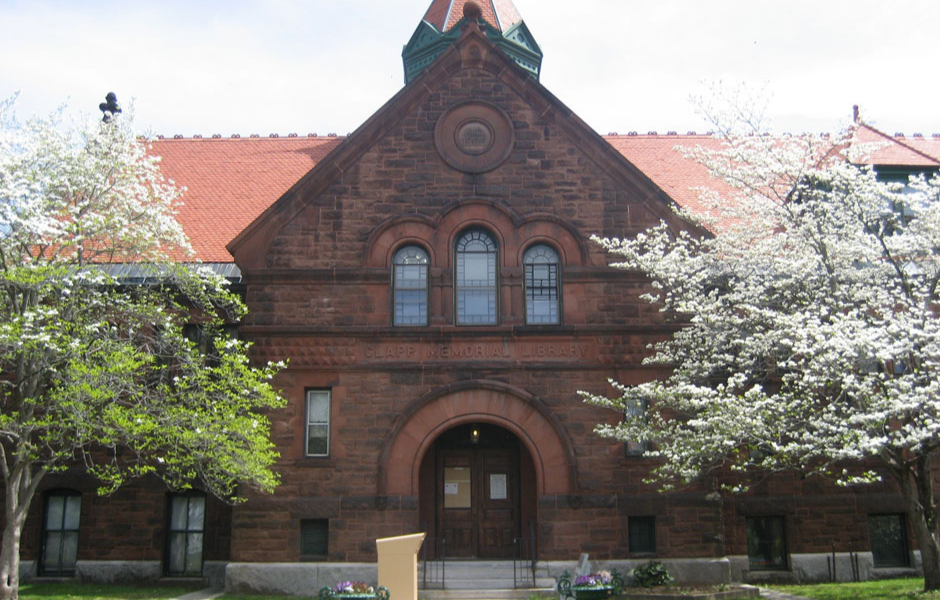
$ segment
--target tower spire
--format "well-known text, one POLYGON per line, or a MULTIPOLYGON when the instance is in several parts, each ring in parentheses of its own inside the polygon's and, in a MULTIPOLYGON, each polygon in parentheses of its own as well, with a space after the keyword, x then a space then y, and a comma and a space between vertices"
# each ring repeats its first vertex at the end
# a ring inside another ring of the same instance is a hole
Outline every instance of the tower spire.
POLYGON ((460 36, 461 25, 471 18, 475 18, 488 38, 517 64, 538 78, 542 59, 542 52, 525 25, 512 0, 433 0, 402 54, 404 63, 406 84, 423 71, 460 36))

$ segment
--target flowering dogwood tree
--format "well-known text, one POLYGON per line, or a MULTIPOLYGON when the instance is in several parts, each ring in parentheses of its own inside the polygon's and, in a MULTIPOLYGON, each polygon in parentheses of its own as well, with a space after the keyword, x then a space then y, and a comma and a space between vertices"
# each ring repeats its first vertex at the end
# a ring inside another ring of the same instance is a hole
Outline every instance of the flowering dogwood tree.
POLYGON ((135 136, 126 114, 76 131, 60 126, 55 119, 16 120, 10 99, 0 105, 0 457, 0 467, 5 485, 3 538, 0 550, 0 598, 17 598, 20 537, 30 504, 45 475, 65 469, 83 468, 100 480, 102 494, 114 490, 130 477, 157 475, 175 490, 197 485, 226 500, 235 500, 240 481, 269 492, 278 482, 270 468, 277 456, 269 439, 269 422, 257 410, 280 406, 283 400, 269 382, 280 366, 253 367, 248 364, 247 344, 222 334, 226 324, 243 316, 245 306, 218 275, 180 262, 190 248, 173 212, 182 192, 160 175, 157 160, 135 136))
POLYGON ((655 290, 647 298, 687 325, 670 339, 658 344, 648 362, 674 366, 671 377, 630 387, 614 383, 618 398, 586 395, 588 401, 625 412, 623 424, 597 426, 597 432, 610 438, 653 443, 650 455, 663 459, 653 474, 668 487, 718 472, 730 491, 745 490, 751 474, 795 468, 852 486, 890 476, 900 485, 923 558, 926 589, 940 589, 940 550, 933 478, 940 437, 940 325, 938 299, 940 276, 940 176, 916 177, 907 185, 883 183, 864 162, 864 154, 877 149, 851 145, 851 129, 843 136, 766 136, 755 118, 714 117, 722 149, 690 148, 685 153, 707 166, 729 193, 701 192, 708 210, 683 215, 709 233, 699 236, 661 225, 631 239, 598 239, 622 268, 646 272, 655 290))

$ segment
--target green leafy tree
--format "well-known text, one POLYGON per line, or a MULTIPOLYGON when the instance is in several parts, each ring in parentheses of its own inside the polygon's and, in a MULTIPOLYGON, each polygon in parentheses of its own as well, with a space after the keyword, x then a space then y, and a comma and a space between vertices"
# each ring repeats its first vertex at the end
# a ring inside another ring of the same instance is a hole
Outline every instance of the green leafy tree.
POLYGON ((5 484, 3 537, 0 552, 0 598, 17 598, 20 538, 29 507, 43 478, 57 471, 81 465, 100 480, 100 493, 109 493, 132 477, 159 476, 174 490, 198 486, 227 501, 238 501, 239 483, 271 492, 279 480, 271 468, 278 455, 269 439, 269 422, 263 413, 284 403, 270 381, 282 365, 250 366, 246 343, 224 335, 225 325, 242 318, 246 307, 220 276, 186 261, 191 249, 173 214, 182 192, 160 175, 158 159, 148 154, 145 141, 134 135, 128 114, 77 129, 63 126, 57 117, 19 122, 12 113, 13 99, 0 103, 0 470, 5 484), (191 323, 197 323, 204 344, 193 340, 191 323))
POLYGON ((768 136, 753 113, 732 106, 731 112, 711 112, 720 140, 710 147, 688 149, 721 183, 702 195, 708 219, 700 213, 685 215, 715 235, 689 235, 662 225, 631 239, 598 239, 616 258, 617 266, 647 273, 655 290, 647 298, 687 324, 670 339, 656 345, 648 362, 674 366, 669 378, 633 386, 617 385, 617 398, 586 395, 591 402, 626 412, 625 422, 596 428, 602 436, 653 443, 650 455, 663 459, 653 475, 667 485, 690 483, 708 474, 719 475, 729 491, 744 491, 750 478, 789 468, 847 485, 858 485, 893 477, 902 493, 923 561, 926 589, 940 589, 940 542, 934 486, 940 438, 940 318, 940 176, 912 178, 907 185, 885 183, 866 164, 865 154, 878 149, 853 145, 853 131, 834 136, 768 136))

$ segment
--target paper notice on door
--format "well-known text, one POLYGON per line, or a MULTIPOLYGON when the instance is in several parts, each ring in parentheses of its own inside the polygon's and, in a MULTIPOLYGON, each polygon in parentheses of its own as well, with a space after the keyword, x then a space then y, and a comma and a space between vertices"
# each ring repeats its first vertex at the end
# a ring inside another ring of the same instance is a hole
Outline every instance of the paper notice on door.
POLYGON ((507 474, 502 474, 490 474, 490 500, 507 500, 507 474))
POLYGON ((448 495, 455 495, 459 493, 459 483, 445 483, 444 489, 444 493, 448 495))

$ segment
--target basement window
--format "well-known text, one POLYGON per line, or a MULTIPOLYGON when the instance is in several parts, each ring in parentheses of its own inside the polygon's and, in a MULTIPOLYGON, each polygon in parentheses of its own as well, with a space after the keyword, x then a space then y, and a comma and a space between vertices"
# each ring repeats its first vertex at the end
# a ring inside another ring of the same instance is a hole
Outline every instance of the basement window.
POLYGON ((651 516, 633 516, 628 518, 628 533, 629 551, 631 556, 638 555, 648 555, 656 553, 655 522, 655 517, 651 516))
POLYGON ((328 519, 303 519, 300 521, 301 535, 301 547, 300 552, 302 560, 313 560, 326 558, 328 551, 329 529, 329 523, 328 519))
POLYGON ((902 568, 910 566, 906 522, 904 514, 883 514, 881 515, 869 515, 868 519, 870 543, 875 568, 902 568))
POLYGON ((746 521, 746 531, 749 568, 756 571, 761 570, 785 570, 787 566, 787 556, 785 532, 785 519, 781 516, 764 516, 762 517, 748 517, 746 521))

